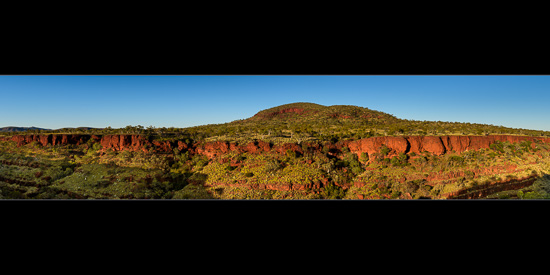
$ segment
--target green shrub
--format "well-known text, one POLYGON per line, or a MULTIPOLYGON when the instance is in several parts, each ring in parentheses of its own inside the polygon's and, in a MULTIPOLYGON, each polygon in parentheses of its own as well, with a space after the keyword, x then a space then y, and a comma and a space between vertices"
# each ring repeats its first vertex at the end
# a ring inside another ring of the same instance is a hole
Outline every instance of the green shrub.
POLYGON ((198 155, 198 154, 192 157, 191 161, 193 165, 194 166, 203 167, 207 165, 208 163, 208 159, 204 156, 198 155))
POLYGON ((494 143, 490 144, 490 148, 495 151, 502 153, 504 153, 504 144, 501 142, 497 141, 494 143))
POLYGON ((102 147, 100 143, 94 143, 92 147, 93 150, 97 151, 101 149, 102 147))
POLYGON ((281 164, 278 160, 274 159, 270 159, 272 160, 268 160, 266 164, 264 166, 265 172, 270 172, 272 173, 280 169, 281 168, 281 164))
POLYGON ((364 170, 361 163, 358 158, 357 155, 357 154, 352 153, 348 153, 344 156, 344 160, 343 161, 347 167, 351 168, 351 170, 355 175, 362 173, 364 170))
POLYGON ((238 155, 240 156, 237 156, 236 160, 240 162, 244 161, 245 159, 246 161, 246 157, 242 155, 238 155))
POLYGON ((408 193, 413 194, 420 188, 420 184, 421 180, 413 180, 415 181, 411 181, 405 182, 403 188, 404 192, 408 193))
POLYGON ((523 199, 524 195, 524 192, 520 190, 520 192, 519 190, 516 194, 519 199, 523 199))
POLYGON ((367 153, 366 152, 362 152, 364 153, 361 153, 360 160, 362 162, 367 162, 369 161, 369 157, 367 153))
POLYGON ((329 183, 323 187, 322 196, 325 199, 340 199, 344 197, 345 195, 345 191, 341 188, 340 187, 333 184, 334 183, 329 183))
POLYGON ((290 149, 289 148, 286 152, 286 156, 291 159, 294 159, 298 157, 298 153, 290 149))
POLYGON ((395 167, 401 167, 409 165, 407 161, 408 157, 406 154, 402 153, 401 153, 397 156, 394 156, 390 161, 391 165, 395 167))
POLYGON ((380 152, 382 155, 383 156, 387 156, 387 154, 392 150, 387 147, 388 146, 382 145, 381 149, 380 147, 380 152))
POLYGON ((357 175, 360 174, 366 170, 359 165, 352 165, 351 167, 351 171, 355 174, 357 175))
POLYGON ((399 159, 398 160, 397 156, 393 156, 395 157, 391 158, 391 162, 392 166, 400 166, 399 159))
POLYGON ((460 156, 450 156, 448 160, 451 165, 453 165, 460 166, 464 164, 464 158, 460 156))
POLYGON ((415 159, 414 158, 414 162, 415 162, 419 165, 426 164, 428 161, 427 157, 423 156, 421 156, 419 157, 415 159))
POLYGON ((524 141, 520 143, 520 146, 524 152, 530 152, 531 148, 531 143, 533 142, 529 141, 524 141))
MULTIPOLYGON (((193 173, 188 179, 188 181, 198 183, 203 183, 207 181, 208 175, 207 174, 199 173, 193 173)), ((151 180, 148 182, 152 182, 151 180)))
POLYGON ((348 163, 344 160, 338 160, 335 162, 335 166, 338 168, 343 168, 348 166, 348 163))
POLYGON ((328 146, 323 146, 321 150, 321 152, 325 155, 327 155, 329 153, 330 149, 328 146))

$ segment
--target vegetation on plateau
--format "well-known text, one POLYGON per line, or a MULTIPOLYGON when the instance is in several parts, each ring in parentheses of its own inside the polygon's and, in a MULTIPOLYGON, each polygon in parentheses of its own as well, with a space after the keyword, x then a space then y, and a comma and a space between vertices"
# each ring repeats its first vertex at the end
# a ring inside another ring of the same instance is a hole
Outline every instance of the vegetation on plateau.
POLYGON ((362 107, 343 105, 326 106, 310 103, 291 103, 260 111, 251 118, 220 124, 212 124, 186 128, 142 126, 128 126, 117 129, 109 127, 101 129, 93 128, 66 128, 55 130, 31 130, 23 132, 0 132, 0 135, 33 134, 94 134, 98 135, 121 134, 136 134, 148 136, 154 139, 165 140, 187 139, 195 141, 214 141, 219 140, 244 142, 259 139, 273 143, 313 141, 334 141, 349 139, 357 139, 375 136, 439 135, 476 135, 499 134, 538 136, 550 136, 550 131, 530 130, 483 124, 435 121, 422 121, 399 119, 392 115, 362 107))

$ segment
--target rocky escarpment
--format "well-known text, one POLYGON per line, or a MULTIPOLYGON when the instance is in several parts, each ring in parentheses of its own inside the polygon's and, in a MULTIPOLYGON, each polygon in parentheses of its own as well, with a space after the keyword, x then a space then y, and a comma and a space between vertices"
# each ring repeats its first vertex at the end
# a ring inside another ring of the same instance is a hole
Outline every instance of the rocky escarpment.
MULTIPOLYGON (((496 142, 504 142, 517 143, 525 141, 529 141, 533 142, 538 141, 544 143, 550 143, 550 138, 522 136, 498 135, 493 135, 489 136, 420 136, 398 137, 374 137, 347 142, 346 146, 350 149, 351 152, 359 154, 364 152, 370 155, 379 151, 382 146, 386 146, 391 150, 390 154, 408 153, 412 152, 417 153, 421 153, 425 151, 429 152, 435 155, 442 155, 448 152, 454 151, 458 153, 471 150, 478 150, 484 148, 490 148, 490 145, 496 142)), ((535 144, 533 143, 530 145, 534 148, 535 144)))
MULTIPOLYGON (((176 148, 181 151, 188 151, 193 154, 200 154, 211 158, 231 152, 244 153, 259 153, 273 151, 279 153, 284 153, 290 150, 303 155, 304 146, 293 143, 274 145, 261 141, 256 141, 244 144, 223 141, 211 142, 200 142, 189 144, 182 141, 156 141, 140 135, 57 135, 51 134, 49 135, 17 135, 9 137, 0 137, 0 140, 8 141, 14 141, 20 146, 33 142, 46 146, 65 145, 79 145, 88 143, 90 139, 101 144, 103 150, 112 150, 119 151, 124 150, 163 153, 170 153, 176 148)), ((523 136, 499 135, 492 135, 488 136, 416 136, 394 137, 373 137, 350 141, 342 141, 335 143, 328 142, 323 144, 313 143, 306 143, 306 148, 313 150, 321 150, 323 146, 329 149, 329 154, 336 156, 340 155, 344 147, 348 147, 351 152, 360 155, 364 152, 370 156, 379 152, 383 145, 389 149, 389 156, 396 155, 400 153, 421 153, 426 151, 436 155, 441 155, 453 151, 460 153, 471 150, 478 150, 484 148, 490 148, 490 145, 496 142, 504 142, 517 143, 525 141, 550 143, 550 138, 523 136)), ((534 148, 535 144, 530 144, 534 148)))
POLYGON ((262 141, 256 141, 245 144, 241 144, 225 142, 200 142, 188 144, 181 140, 175 141, 162 141, 152 140, 144 136, 138 135, 107 135, 103 136, 95 135, 17 135, 9 137, 0 137, 2 141, 15 141, 18 147, 34 142, 43 146, 68 145, 78 145, 87 144, 90 140, 101 145, 103 151, 109 150, 120 151, 124 150, 135 151, 141 151, 155 153, 170 153, 176 148, 182 152, 187 151, 193 154, 201 154, 210 158, 230 152, 249 153, 260 153, 272 150, 283 153, 289 149, 303 154, 301 147, 296 144, 286 144, 274 147, 270 144, 262 141))

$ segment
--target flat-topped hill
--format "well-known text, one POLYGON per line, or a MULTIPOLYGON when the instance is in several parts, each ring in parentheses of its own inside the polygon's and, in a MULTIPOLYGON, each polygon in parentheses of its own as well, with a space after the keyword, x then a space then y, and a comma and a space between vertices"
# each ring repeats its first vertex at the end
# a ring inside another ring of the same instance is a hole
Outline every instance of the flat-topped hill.
POLYGON ((212 124, 182 128, 171 127, 167 128, 163 127, 159 128, 151 126, 145 128, 139 125, 116 129, 111 127, 101 128, 82 127, 78 128, 66 128, 54 130, 36 130, 21 132, 0 132, 0 135, 33 134, 80 134, 103 135, 124 134, 145 135, 163 140, 179 138, 200 141, 249 142, 255 140, 276 143, 311 141, 331 141, 357 139, 379 136, 435 136, 458 135, 515 135, 539 137, 550 137, 550 131, 511 128, 502 126, 474 123, 435 121, 421 121, 398 118, 393 115, 364 107, 348 105, 338 105, 326 106, 313 103, 299 102, 277 106, 260 111, 251 117, 226 123, 212 124))
POLYGON ((358 120, 371 121, 381 123, 388 123, 397 121, 398 119, 392 115, 362 107, 347 105, 337 105, 327 106, 311 103, 300 102, 296 103, 286 104, 260 111, 252 117, 245 121, 264 121, 281 120, 295 122, 302 122, 315 121, 320 119, 329 120, 358 120))

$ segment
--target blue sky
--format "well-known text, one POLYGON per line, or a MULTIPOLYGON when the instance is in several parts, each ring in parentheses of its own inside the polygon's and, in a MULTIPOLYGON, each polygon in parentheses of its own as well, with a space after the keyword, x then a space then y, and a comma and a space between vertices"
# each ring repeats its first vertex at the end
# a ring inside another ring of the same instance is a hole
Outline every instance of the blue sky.
POLYGON ((250 117, 261 110, 284 104, 296 102, 309 102, 325 105, 355 105, 392 114, 400 118, 419 120, 468 122, 501 125, 509 127, 542 130, 550 130, 550 76, 481 76, 429 76, 425 75, 393 76, 290 75, 286 76, 273 75, 261 76, 228 75, 200 76, 117 76, 61 76, 57 75, 35 76, 1 75, 0 80, 0 127, 10 126, 39 127, 52 129, 81 126, 118 128, 133 125, 164 127, 185 127, 208 124, 223 123, 250 117))

